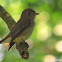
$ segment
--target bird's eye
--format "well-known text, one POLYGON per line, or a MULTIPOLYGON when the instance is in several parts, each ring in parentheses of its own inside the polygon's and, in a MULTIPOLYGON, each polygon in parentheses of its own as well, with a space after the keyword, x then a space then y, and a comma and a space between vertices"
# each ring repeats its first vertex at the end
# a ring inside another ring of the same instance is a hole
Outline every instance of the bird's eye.
POLYGON ((31 12, 27 12, 27 15, 31 14, 29 13, 31 12))

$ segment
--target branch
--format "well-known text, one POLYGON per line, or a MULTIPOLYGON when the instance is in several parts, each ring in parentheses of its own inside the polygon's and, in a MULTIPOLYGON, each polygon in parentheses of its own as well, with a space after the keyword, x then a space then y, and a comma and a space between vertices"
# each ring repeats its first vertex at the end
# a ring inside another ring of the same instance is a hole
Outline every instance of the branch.
POLYGON ((7 25, 9 29, 16 23, 15 21, 7 11, 0 5, 0 17, 4 20, 7 25))
MULTIPOLYGON (((9 29, 10 30, 12 26, 16 23, 15 21, 7 11, 0 5, 0 17, 4 20, 7 25, 9 29)), ((22 58, 27 59, 29 58, 28 48, 28 44, 25 42, 20 43, 18 46, 16 43, 16 48, 19 52, 22 57, 22 58), (21 45, 22 45, 22 46, 21 47, 21 45)))

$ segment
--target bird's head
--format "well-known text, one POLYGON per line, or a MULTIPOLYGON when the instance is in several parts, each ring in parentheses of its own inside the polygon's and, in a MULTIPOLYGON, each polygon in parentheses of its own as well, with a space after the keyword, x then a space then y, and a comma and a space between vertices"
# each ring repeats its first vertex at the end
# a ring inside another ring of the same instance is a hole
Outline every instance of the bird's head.
POLYGON ((40 13, 36 13, 33 9, 27 8, 29 9, 25 9, 22 13, 21 17, 24 18, 29 18, 34 19, 36 15, 37 15, 40 13))

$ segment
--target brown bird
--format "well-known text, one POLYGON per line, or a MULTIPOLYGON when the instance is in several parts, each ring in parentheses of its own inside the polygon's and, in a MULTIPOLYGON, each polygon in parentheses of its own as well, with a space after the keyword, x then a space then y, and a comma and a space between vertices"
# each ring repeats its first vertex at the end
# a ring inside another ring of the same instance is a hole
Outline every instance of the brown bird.
POLYGON ((36 15, 40 14, 38 13, 37 13, 32 9, 28 9, 30 8, 26 9, 22 12, 22 13, 21 17, 18 21, 12 28, 10 31, 10 32, 5 38, 0 41, 0 43, 5 42, 3 43, 10 42, 10 44, 8 45, 10 45, 8 50, 10 50, 10 49, 16 42, 17 45, 29 38, 33 31, 35 23, 34 20, 36 15))

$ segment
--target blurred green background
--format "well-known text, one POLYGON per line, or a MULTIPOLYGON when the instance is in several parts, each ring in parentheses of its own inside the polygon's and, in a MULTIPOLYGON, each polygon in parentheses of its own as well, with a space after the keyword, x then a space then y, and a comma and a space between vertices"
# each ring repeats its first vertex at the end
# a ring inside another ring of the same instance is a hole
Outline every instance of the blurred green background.
MULTIPOLYGON (((15 48, 14 46, 8 53, 8 51, 7 44, 3 45, 0 44, 0 62, 62 62, 62 0, 0 0, 0 5, 2 5, 7 12, 13 17, 16 22, 18 21, 20 17, 23 10, 27 8, 31 8, 34 9, 37 13, 41 13, 36 17, 35 22, 35 27, 33 33, 29 39, 27 41, 30 46, 29 48, 29 52, 30 58, 28 60, 22 59, 18 52, 15 48)), ((8 30, 6 23, 5 25, 4 19, 3 21, 0 17, 0 39, 1 39, 9 33, 9 28, 8 30)))

